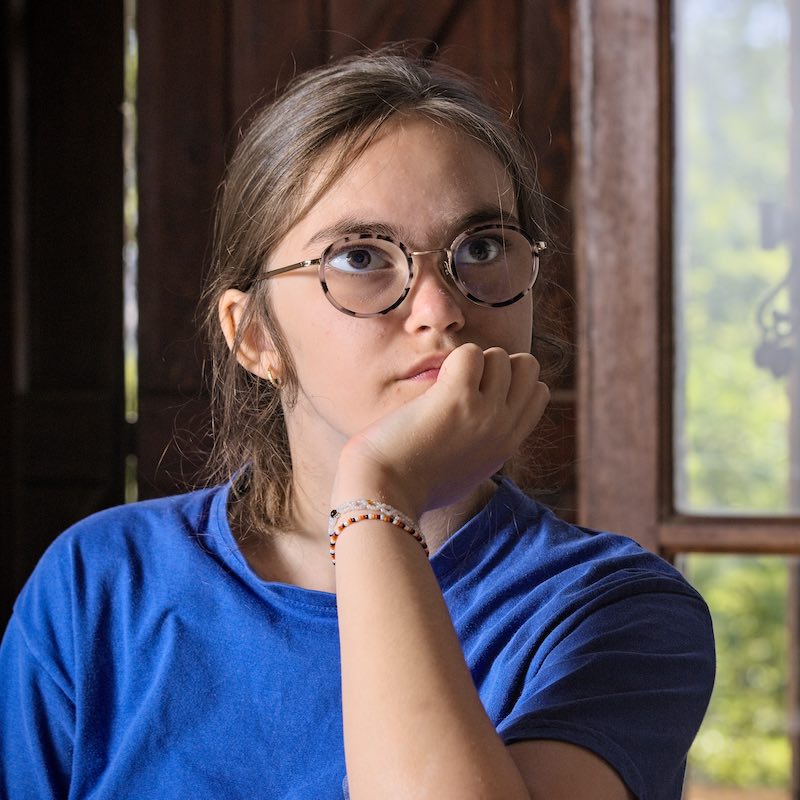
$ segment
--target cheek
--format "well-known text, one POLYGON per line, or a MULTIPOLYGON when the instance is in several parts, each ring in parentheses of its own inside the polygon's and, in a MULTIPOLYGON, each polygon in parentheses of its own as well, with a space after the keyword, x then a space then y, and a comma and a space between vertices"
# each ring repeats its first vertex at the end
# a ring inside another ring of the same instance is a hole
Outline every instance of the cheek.
POLYGON ((339 393, 338 387, 351 386, 378 357, 385 337, 383 331, 370 320, 357 319, 341 313, 328 302, 317 280, 302 291, 276 291, 272 306, 296 369, 301 391, 310 394, 333 395, 339 393))
POLYGON ((515 335, 519 344, 520 349, 527 351, 530 350, 533 327, 533 301, 530 292, 524 299, 520 301, 512 307, 515 313, 513 326, 515 335))
POLYGON ((304 371, 304 364, 317 358, 325 348, 332 334, 335 322, 330 311, 335 311, 326 300, 315 273, 309 272, 303 273, 290 273, 278 277, 273 281, 270 303, 273 315, 283 335, 286 344, 300 376, 304 371))
POLYGON ((532 329, 532 304, 525 298, 516 304, 502 309, 487 309, 482 312, 481 320, 478 324, 482 334, 481 338, 486 342, 486 346, 499 346, 511 353, 518 352, 529 352, 531 343, 532 329))

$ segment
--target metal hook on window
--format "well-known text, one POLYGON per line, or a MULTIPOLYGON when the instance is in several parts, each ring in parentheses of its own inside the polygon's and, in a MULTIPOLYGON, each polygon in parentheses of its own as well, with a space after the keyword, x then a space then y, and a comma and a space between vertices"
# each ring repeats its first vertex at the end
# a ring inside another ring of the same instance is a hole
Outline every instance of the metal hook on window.
POLYGON ((754 350, 754 359, 757 366, 769 370, 775 378, 785 377, 789 372, 794 356, 794 321, 791 314, 773 307, 770 314, 770 308, 782 290, 788 289, 791 273, 791 269, 786 275, 765 297, 759 304, 756 314, 756 320, 760 330, 761 340, 754 350))

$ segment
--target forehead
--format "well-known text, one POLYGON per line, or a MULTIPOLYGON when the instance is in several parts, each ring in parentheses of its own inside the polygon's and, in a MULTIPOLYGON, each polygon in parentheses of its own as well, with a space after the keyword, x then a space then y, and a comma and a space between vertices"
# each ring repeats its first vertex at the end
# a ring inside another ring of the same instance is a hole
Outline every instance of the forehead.
MULTIPOLYGON (((295 240, 312 241, 319 230, 335 228, 337 221, 345 219, 379 223, 391 229, 414 247, 430 244, 429 238, 452 234, 459 221, 494 208, 500 217, 507 218, 515 213, 515 191, 508 173, 499 160, 485 145, 457 130, 425 119, 411 117, 394 120, 387 124, 370 144, 316 200, 289 235, 295 240)), ((311 179, 306 196, 313 197, 324 184, 337 160, 347 155, 335 150, 319 164, 311 179)))

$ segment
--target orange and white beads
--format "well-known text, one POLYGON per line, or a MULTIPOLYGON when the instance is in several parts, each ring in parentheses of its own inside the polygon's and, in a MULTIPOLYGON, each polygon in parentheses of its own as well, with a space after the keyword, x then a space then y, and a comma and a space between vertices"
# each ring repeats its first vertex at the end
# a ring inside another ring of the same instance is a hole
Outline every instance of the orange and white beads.
POLYGON ((331 563, 336 564, 335 549, 337 540, 344 530, 351 525, 368 520, 376 520, 389 523, 412 536, 415 540, 419 542, 427 556, 429 552, 427 542, 415 523, 408 517, 389 505, 368 499, 358 499, 344 504, 330 511, 329 534, 331 563))

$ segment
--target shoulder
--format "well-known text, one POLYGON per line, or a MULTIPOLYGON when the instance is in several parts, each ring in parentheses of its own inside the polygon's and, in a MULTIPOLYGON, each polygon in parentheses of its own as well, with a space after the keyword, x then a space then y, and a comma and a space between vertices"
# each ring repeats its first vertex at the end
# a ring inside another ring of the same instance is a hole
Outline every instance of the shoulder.
POLYGON ((227 487, 223 485, 160 498, 135 502, 104 509, 87 517, 68 528, 60 538, 68 540, 92 535, 97 531, 109 532, 117 530, 132 532, 140 531, 145 532, 163 531, 171 526, 178 526, 189 529, 198 529, 207 524, 214 500, 227 492, 227 487))
POLYGON ((678 570, 628 537, 569 524, 507 482, 498 489, 494 511, 483 520, 481 544, 460 580, 455 581, 455 621, 484 703, 506 744, 535 739, 558 740, 588 749, 613 766, 635 792, 646 797, 656 785, 667 793, 653 796, 678 796, 684 758, 706 708, 714 680, 715 656, 711 619, 705 602, 678 570), (652 729, 653 718, 670 721, 663 729, 652 729))
MULTIPOLYGON (((544 581, 548 582, 564 601, 564 612, 572 614, 574 620, 583 619, 593 611, 617 604, 627 614, 632 610, 646 622, 658 622, 665 616, 684 613, 692 617, 702 629, 710 630, 710 615, 703 599, 685 577, 675 566, 626 535, 574 525, 559 518, 547 508, 540 511, 535 557, 544 581)), ((522 502, 542 507, 528 499, 522 502)))
POLYGON ((682 655, 691 654, 694 669, 700 665, 705 682, 714 679, 714 647, 711 617, 704 600, 675 567, 626 536, 583 528, 563 521, 508 482, 504 481, 480 522, 480 531, 455 544, 460 559, 451 558, 449 572, 437 566, 437 572, 444 572, 443 589, 462 643, 474 644, 476 654, 484 644, 481 631, 493 630, 493 657, 499 665, 505 656, 534 673, 547 666, 583 658, 597 662, 600 652, 674 656, 679 666, 682 655))
POLYGON ((122 553, 129 556, 137 552, 146 553, 157 547, 159 551, 180 546, 208 533, 216 522, 215 505, 221 501, 226 487, 215 487, 188 493, 112 507, 93 514, 73 525, 61 534, 48 548, 37 567, 37 572, 49 572, 78 559, 96 570, 105 560, 114 559, 122 553))
POLYGON ((147 603, 150 596, 161 595, 180 573, 194 569, 203 559, 225 512, 225 486, 175 496, 129 504, 104 510, 88 517, 67 529, 47 549, 17 599, 13 619, 33 648, 54 647, 64 651, 75 630, 81 628, 90 634, 94 627, 110 620, 109 614, 126 609, 133 613, 147 603))
POLYGON ((654 589, 697 595, 674 566, 625 535, 578 526, 561 519, 545 506, 526 495, 508 479, 502 479, 495 496, 490 504, 460 534, 466 535, 443 548, 442 558, 451 566, 466 562, 489 582, 498 581, 507 585, 513 576, 525 577, 523 585, 530 589, 548 590, 563 596, 565 591, 588 590, 626 592, 654 589), (491 564, 491 570, 484 570, 482 564, 491 564))

